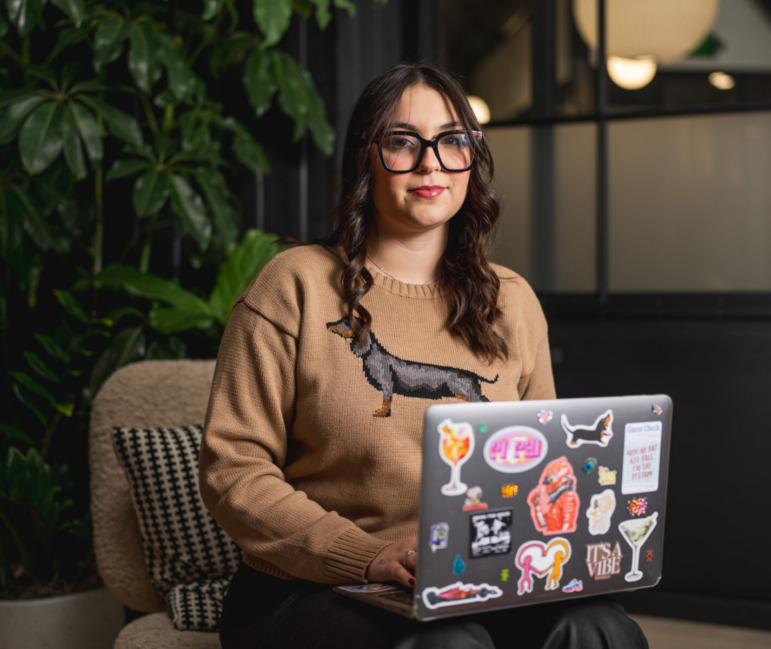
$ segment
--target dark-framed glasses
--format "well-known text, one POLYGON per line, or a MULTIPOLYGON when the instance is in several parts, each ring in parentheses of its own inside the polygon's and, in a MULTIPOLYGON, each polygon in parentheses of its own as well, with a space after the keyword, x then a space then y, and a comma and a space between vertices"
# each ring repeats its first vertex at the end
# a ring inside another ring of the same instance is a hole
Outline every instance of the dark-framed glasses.
POLYGON ((439 133, 433 140, 426 140, 417 132, 402 130, 394 130, 378 134, 374 139, 382 163, 385 169, 392 173, 407 173, 415 170, 423 158, 426 148, 432 148, 442 168, 450 172, 460 172, 469 170, 473 165, 483 134, 481 131, 465 130, 452 130, 439 133))

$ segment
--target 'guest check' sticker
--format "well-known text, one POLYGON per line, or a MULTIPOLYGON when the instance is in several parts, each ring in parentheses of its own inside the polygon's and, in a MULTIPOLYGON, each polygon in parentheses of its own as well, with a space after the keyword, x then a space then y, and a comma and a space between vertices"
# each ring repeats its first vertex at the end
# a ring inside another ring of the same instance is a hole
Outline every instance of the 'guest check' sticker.
POLYGON ((625 426, 622 481, 622 494, 628 494, 650 492, 658 490, 662 431, 662 423, 658 421, 630 423, 625 426))

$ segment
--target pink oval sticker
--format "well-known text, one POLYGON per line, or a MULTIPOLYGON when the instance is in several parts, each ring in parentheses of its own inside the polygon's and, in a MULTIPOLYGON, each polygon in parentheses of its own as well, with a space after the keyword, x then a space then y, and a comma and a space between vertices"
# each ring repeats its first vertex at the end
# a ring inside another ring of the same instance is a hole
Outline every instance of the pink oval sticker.
POLYGON ((523 426, 512 426, 498 431, 488 438, 484 448, 484 460, 495 470, 506 473, 518 473, 527 471, 538 465, 546 455, 548 448, 548 443, 545 437, 537 430, 523 426))

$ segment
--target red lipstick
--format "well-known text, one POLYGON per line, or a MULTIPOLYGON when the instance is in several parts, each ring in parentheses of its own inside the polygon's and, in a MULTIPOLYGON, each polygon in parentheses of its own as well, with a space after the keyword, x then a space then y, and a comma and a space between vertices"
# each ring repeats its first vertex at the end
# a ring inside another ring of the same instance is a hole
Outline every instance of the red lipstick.
POLYGON ((423 198, 434 198, 440 195, 445 189, 444 187, 440 186, 423 186, 412 189, 410 189, 409 192, 417 195, 423 198))

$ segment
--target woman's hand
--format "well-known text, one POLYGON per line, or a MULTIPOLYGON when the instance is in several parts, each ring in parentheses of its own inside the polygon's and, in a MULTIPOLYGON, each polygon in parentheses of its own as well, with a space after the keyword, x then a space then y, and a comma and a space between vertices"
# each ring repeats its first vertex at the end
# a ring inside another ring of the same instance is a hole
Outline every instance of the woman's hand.
POLYGON ((367 570, 366 577, 370 582, 396 582, 408 587, 413 587, 415 583, 414 574, 417 563, 417 536, 412 536, 387 546, 380 551, 370 564, 367 570))

